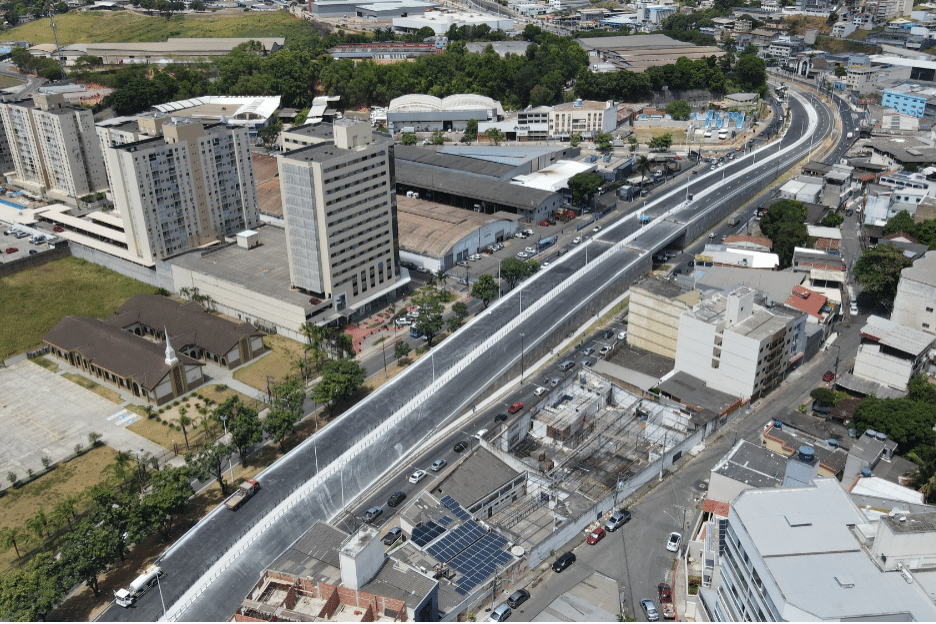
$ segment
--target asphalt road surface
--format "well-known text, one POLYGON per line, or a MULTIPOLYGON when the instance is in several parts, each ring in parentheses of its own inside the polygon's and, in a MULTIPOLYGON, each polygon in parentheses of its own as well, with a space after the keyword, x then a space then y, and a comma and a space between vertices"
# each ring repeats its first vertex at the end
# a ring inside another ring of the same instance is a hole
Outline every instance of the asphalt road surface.
MULTIPOLYGON (((668 216, 642 228, 633 212, 593 235, 590 240, 514 290, 396 378, 283 458, 261 475, 262 490, 236 512, 220 508, 201 521, 164 555, 160 563, 166 574, 160 585, 172 618, 190 621, 216 621, 228 619, 267 565, 294 542, 316 519, 329 520, 374 483, 373 475, 405 468, 393 464, 409 456, 410 449, 431 433, 466 413, 477 399, 477 393, 519 362, 524 334, 527 350, 542 341, 553 345, 560 339, 552 334, 566 316, 588 304, 602 288, 632 268, 645 253, 657 251, 679 236, 686 224, 717 205, 740 202, 739 195, 764 186, 802 157, 808 147, 807 141, 773 161, 762 153, 735 160, 725 166, 726 182, 722 183, 720 171, 697 175, 689 187, 697 199, 681 209, 684 190, 679 188, 644 209, 651 218, 668 216), (469 361, 459 375, 438 389, 407 419, 405 428, 393 429, 393 439, 383 439, 356 457, 340 487, 334 478, 297 504, 281 510, 277 520, 248 544, 240 544, 238 557, 223 570, 213 570, 211 581, 201 578, 221 555, 299 487, 337 460, 421 390, 430 386, 448 369, 465 361, 475 348, 560 284, 565 288, 543 307, 523 317, 518 327, 469 361), (636 232, 636 238, 604 262, 595 262, 598 256, 636 232), (591 269, 586 279, 568 279, 585 264, 586 253, 591 269)), ((148 592, 133 609, 110 608, 100 619, 116 621, 156 620, 162 612, 158 592, 148 592)), ((806 108, 792 100, 792 125, 777 149, 782 151, 807 133, 806 108)), ((831 131, 831 118, 827 110, 819 108, 814 135, 817 140, 831 131)))

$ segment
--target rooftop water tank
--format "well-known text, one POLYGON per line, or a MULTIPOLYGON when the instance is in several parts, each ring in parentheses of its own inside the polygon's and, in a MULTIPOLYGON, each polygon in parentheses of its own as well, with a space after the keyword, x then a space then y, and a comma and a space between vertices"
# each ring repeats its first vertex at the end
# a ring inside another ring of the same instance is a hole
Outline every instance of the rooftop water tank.
POLYGON ((810 463, 814 460, 815 454, 814 449, 806 445, 801 445, 798 450, 798 454, 800 461, 806 463, 810 463))
POLYGON ((877 432, 873 430, 869 429, 865 432, 866 437, 875 438, 877 434, 877 432))
POLYGON ((838 443, 837 439, 833 438, 828 439, 828 445, 832 448, 836 448, 838 447, 838 443))
POLYGON ((883 442, 887 440, 887 436, 885 433, 881 432, 877 432, 876 436, 875 436, 877 440, 883 442))
POLYGON ((774 420, 773 425, 774 427, 778 429, 782 429, 782 422, 778 420, 774 420))
POLYGON ((866 478, 874 476, 870 468, 865 467, 861 469, 861 473, 862 477, 866 477, 866 478))

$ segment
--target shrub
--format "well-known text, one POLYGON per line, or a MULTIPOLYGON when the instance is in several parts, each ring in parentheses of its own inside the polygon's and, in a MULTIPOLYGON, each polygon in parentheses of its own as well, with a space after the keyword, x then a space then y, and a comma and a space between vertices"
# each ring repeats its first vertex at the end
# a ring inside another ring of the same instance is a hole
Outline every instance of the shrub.
POLYGON ((52 463, 52 462, 51 458, 47 456, 42 456, 41 460, 42 463, 45 468, 49 468, 52 463))

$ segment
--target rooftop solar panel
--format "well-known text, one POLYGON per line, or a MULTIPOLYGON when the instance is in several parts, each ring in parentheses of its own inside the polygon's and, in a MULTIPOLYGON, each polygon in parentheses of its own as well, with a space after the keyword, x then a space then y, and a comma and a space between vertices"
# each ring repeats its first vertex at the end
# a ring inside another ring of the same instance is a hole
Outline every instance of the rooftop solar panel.
POLYGON ((447 516, 442 516, 437 523, 441 525, 441 526, 446 527, 454 521, 451 517, 447 516))
POLYGON ((424 547, 443 533, 446 529, 432 521, 426 523, 413 529, 412 534, 412 542, 419 547, 424 547))

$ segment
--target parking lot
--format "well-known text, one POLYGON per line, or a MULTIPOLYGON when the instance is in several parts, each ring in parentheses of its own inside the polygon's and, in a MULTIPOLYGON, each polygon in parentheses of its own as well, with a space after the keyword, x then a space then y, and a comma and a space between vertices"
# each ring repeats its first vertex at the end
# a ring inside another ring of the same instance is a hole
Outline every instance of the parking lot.
POLYGON ((3 235, 0 239, 0 264, 39 254, 50 249, 49 244, 54 236, 51 232, 43 232, 34 228, 0 223, 0 229, 3 235))
POLYGON ((0 368, 0 424, 6 433, 0 440, 0 474, 16 473, 20 477, 25 477, 29 468, 35 472, 43 469, 42 458, 47 457, 56 462, 73 453, 76 445, 88 446, 88 433, 95 432, 103 435, 102 440, 110 446, 124 451, 159 453, 164 449, 124 428, 139 416, 28 360, 21 360, 7 367, 0 368))

